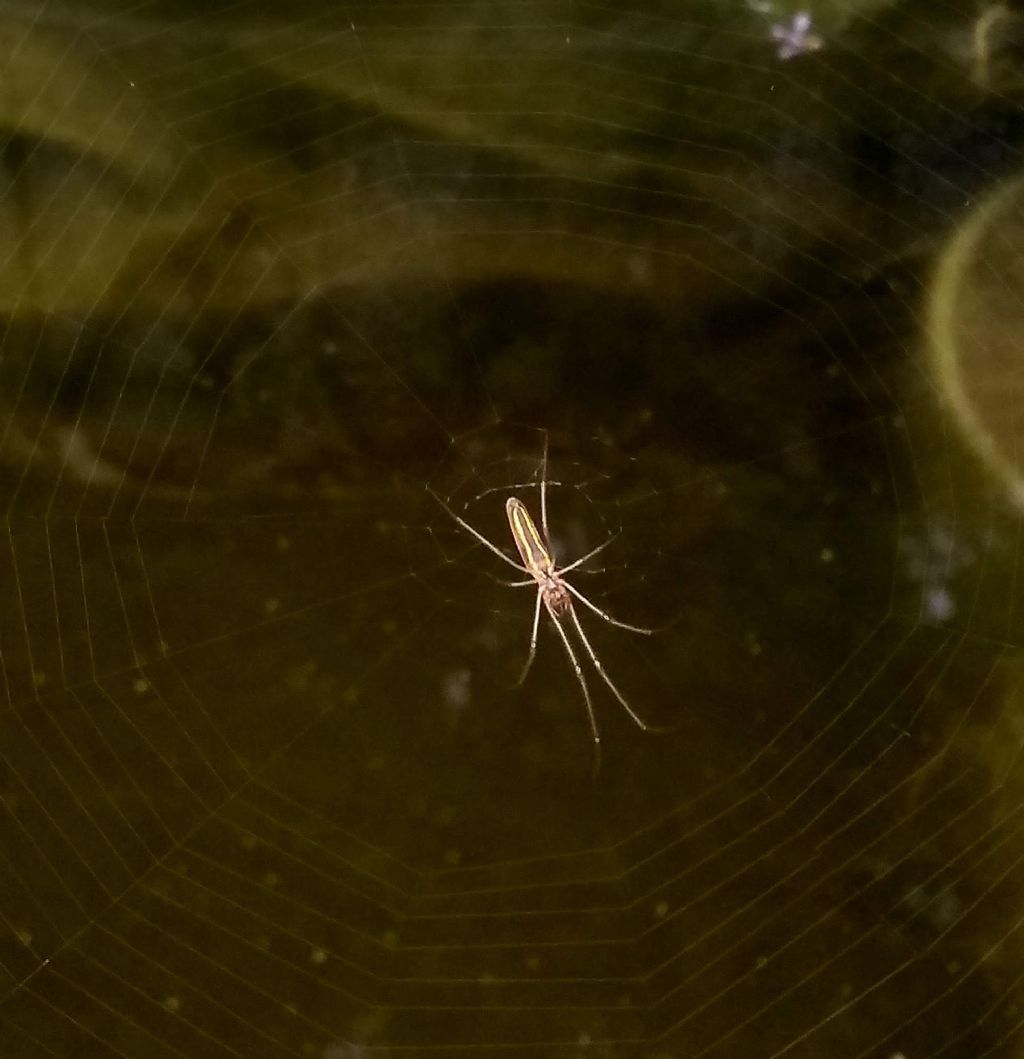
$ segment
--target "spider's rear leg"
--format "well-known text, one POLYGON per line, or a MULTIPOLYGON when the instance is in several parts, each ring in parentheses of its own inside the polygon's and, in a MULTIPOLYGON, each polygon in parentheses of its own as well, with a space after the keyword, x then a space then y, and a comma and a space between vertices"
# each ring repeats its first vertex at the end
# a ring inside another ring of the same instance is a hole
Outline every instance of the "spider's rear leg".
POLYGON ((541 606, 543 599, 543 591, 538 588, 534 613, 529 653, 516 684, 517 687, 524 682, 535 658, 539 632, 539 623, 541 606))

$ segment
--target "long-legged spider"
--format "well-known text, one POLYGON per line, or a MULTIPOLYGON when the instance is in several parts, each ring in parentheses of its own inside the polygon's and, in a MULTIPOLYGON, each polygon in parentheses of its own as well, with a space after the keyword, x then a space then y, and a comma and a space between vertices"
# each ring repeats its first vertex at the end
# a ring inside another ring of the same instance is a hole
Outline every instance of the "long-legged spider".
POLYGON ((506 564, 529 576, 526 581, 504 582, 509 587, 537 586, 537 590, 529 652, 518 683, 524 682, 536 654, 541 607, 545 608, 568 656, 583 693, 598 762, 601 739, 588 685, 583 670, 563 622, 568 617, 594 668, 634 723, 645 732, 655 730, 635 712, 605 670, 582 626, 573 603, 574 598, 609 624, 643 635, 651 635, 654 631, 617 620, 598 607, 565 579, 564 575, 581 566, 598 554, 615 539, 610 538, 580 558, 561 568, 556 567, 547 520, 546 492, 547 484, 547 444, 545 440, 540 487, 542 534, 538 530, 525 504, 515 496, 506 499, 506 511, 511 532, 522 561, 517 563, 434 494, 436 499, 459 525, 506 564))

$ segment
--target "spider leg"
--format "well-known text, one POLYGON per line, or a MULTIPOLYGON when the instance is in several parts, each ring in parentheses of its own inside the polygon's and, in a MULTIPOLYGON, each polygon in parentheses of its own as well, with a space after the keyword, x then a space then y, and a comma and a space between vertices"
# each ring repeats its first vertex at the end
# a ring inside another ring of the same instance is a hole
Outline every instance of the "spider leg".
POLYGON ((629 705, 627 701, 608 675, 597 656, 584 631, 573 606, 570 604, 568 609, 576 630, 594 667, 633 721, 641 730, 648 732, 658 729, 644 721, 629 705))
MULTIPOLYGON (((583 691, 589 721, 591 727, 595 753, 594 774, 595 778, 600 766, 600 748, 601 740, 589 691, 583 672, 571 643, 557 615, 549 604, 545 601, 546 608, 557 631, 572 665, 578 681, 583 691)), ((570 613, 574 613, 570 606, 570 613)), ((578 629, 580 624, 576 623, 578 629)))
POLYGON ((531 573, 528 569, 514 561, 467 522, 453 512, 441 498, 427 487, 431 494, 445 510, 459 525, 493 553, 509 565, 523 573, 531 573))
POLYGON ((493 578, 497 583, 505 587, 524 587, 530 585, 536 586, 537 582, 536 579, 531 577, 531 579, 519 581, 505 581, 497 578, 493 578))
POLYGON ((597 615, 610 624, 631 631, 652 636, 655 630, 635 626, 619 621, 600 609, 586 598, 581 592, 567 582, 562 582, 565 588, 577 599, 597 615))
MULTIPOLYGON (((530 489, 537 490, 540 475, 536 472, 530 481, 516 482, 490 487, 477 494, 473 499, 477 501, 496 493, 501 493, 506 496, 517 491, 530 489)), ((560 481, 549 479, 546 484, 554 486, 563 485, 560 481)))
POLYGON ((550 548, 550 536, 547 521, 546 503, 547 471, 548 436, 545 430, 544 441, 544 445, 542 461, 542 473, 540 491, 542 523, 542 527, 545 540, 550 548))
POLYGON ((598 554, 615 540, 618 534, 616 534, 580 558, 574 561, 568 565, 555 572, 560 576, 577 568, 598 554))
POLYGON ((530 644, 529 653, 517 682, 517 686, 524 682, 535 657, 538 635, 541 604, 543 597, 543 590, 538 586, 530 644))

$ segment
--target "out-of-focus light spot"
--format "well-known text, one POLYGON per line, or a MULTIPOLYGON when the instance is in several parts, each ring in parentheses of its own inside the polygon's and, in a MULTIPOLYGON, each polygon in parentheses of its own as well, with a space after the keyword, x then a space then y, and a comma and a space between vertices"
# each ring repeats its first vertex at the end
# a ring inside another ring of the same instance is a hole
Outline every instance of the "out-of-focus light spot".
POLYGON ((951 594, 945 586, 938 586, 926 592, 924 598, 924 609, 926 617, 935 622, 941 622, 949 620, 955 613, 956 607, 951 594))
POLYGON ((824 41, 819 35, 811 32, 812 20, 809 12, 802 10, 795 14, 787 21, 773 23, 770 30, 772 39, 776 42, 778 58, 785 61, 810 51, 816 51, 823 47, 824 41))
POLYGON ((975 549, 958 533, 953 525, 940 517, 934 517, 925 525, 924 530, 906 534, 900 541, 900 548, 909 577, 922 585, 921 618, 931 623, 948 622, 957 612, 953 581, 959 571, 968 566, 976 559, 975 549))
POLYGON ((442 694, 445 711, 451 724, 456 725, 462 715, 469 707, 471 698, 471 674, 469 668, 458 668, 446 674, 442 683, 442 694))

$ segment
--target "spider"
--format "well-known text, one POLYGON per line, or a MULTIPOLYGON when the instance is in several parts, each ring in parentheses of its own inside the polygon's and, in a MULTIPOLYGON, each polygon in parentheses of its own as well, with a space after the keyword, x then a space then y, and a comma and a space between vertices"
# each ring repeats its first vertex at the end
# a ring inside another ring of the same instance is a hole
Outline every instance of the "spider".
POLYGON ((595 750, 595 766, 599 761, 601 738, 586 678, 565 626, 565 620, 570 621, 594 668, 634 723, 645 732, 658 730, 642 719, 633 709, 607 673, 583 629, 574 605, 574 599, 611 625, 644 635, 652 635, 654 630, 623 623, 602 610, 565 579, 564 575, 580 567, 606 548, 615 538, 611 537, 580 558, 561 568, 556 567, 547 520, 546 491, 547 444, 545 440, 540 487, 540 499, 542 534, 538 529, 525 504, 516 497, 508 497, 505 506, 511 532, 522 562, 517 563, 466 521, 457 515, 434 493, 436 499, 459 525, 506 564, 529 576, 527 580, 502 583, 509 587, 537 586, 529 653, 517 684, 524 682, 535 657, 542 604, 546 610, 567 654, 583 693, 595 750))

